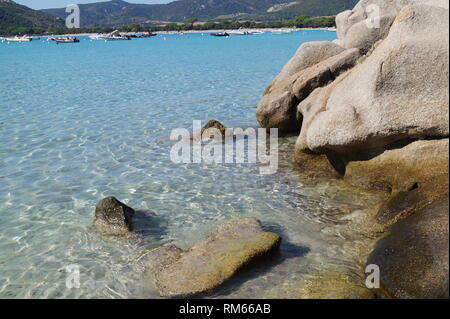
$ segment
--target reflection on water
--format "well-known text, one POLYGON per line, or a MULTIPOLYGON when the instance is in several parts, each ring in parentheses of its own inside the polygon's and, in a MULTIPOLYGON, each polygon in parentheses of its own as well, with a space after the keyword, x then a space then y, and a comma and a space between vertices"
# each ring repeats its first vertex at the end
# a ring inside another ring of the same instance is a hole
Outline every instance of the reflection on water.
MULTIPOLYGON (((212 228, 229 218, 253 216, 259 218, 267 229, 283 235, 283 243, 279 254, 264 262, 245 269, 214 293, 211 297, 263 297, 268 288, 315 271, 325 264, 354 269, 353 253, 340 229, 344 222, 341 211, 350 212, 377 201, 377 196, 346 187, 338 180, 309 179, 293 168, 290 157, 295 138, 280 138, 280 168, 276 175, 260 175, 257 165, 241 164, 226 165, 172 164, 169 155, 171 144, 168 138, 172 128, 191 126, 193 120, 217 119, 231 127, 256 127, 254 112, 260 93, 302 42, 314 40, 332 40, 336 35, 330 32, 310 31, 291 35, 232 38, 222 41, 199 35, 182 38, 133 40, 128 43, 101 43, 84 40, 77 46, 58 46, 36 41, 27 46, 0 44, 0 182, 0 298, 139 298, 158 297, 154 291, 142 281, 142 261, 150 249, 170 243, 186 248, 204 236, 212 228), (136 235, 126 238, 100 237, 90 227, 96 203, 105 196, 114 196, 139 211, 135 221, 136 235), (79 264, 81 273, 81 289, 66 289, 66 265, 79 264)), ((351 238, 350 242, 363 239, 351 238)))

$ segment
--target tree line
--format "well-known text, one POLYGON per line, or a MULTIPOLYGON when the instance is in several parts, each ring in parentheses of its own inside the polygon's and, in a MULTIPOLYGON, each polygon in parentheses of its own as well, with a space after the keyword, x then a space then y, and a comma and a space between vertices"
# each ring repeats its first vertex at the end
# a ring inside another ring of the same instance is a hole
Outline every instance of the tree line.
POLYGON ((152 26, 136 23, 118 26, 119 27, 83 27, 75 30, 66 28, 51 28, 47 29, 35 27, 11 27, 0 30, 0 35, 25 35, 65 34, 78 33, 108 33, 117 30, 124 32, 157 32, 166 31, 219 30, 231 30, 243 28, 251 29, 278 28, 326 28, 335 26, 335 17, 311 17, 303 15, 291 20, 270 21, 266 22, 254 21, 233 21, 229 20, 219 21, 211 21, 203 23, 199 23, 197 18, 191 18, 182 23, 171 23, 161 26, 152 26))

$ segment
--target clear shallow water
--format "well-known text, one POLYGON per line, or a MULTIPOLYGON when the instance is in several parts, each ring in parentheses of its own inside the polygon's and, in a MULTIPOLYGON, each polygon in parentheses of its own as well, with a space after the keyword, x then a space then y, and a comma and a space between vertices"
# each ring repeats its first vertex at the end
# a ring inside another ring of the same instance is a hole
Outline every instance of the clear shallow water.
POLYGON ((323 212, 345 205, 357 209, 377 200, 365 192, 343 188, 340 181, 309 180, 296 171, 289 158, 295 138, 280 138, 280 169, 276 175, 262 176, 255 165, 175 165, 169 159, 171 129, 181 127, 190 128, 193 120, 217 119, 230 127, 256 127, 255 109, 261 93, 302 42, 335 39, 335 33, 326 31, 303 31, 288 35, 262 35, 247 37, 215 38, 204 35, 170 36, 119 42, 94 42, 84 39, 79 44, 61 45, 44 41, 10 44, 0 43, 0 298, 138 298, 157 297, 156 293, 143 282, 140 261, 150 249, 170 242, 185 248, 200 239, 214 226, 231 217, 252 216, 259 218, 268 229, 282 233, 284 241, 279 259, 257 273, 242 273, 232 282, 217 291, 214 297, 263 297, 267 290, 299 275, 310 272, 328 263, 355 269, 351 261, 352 255, 333 220, 323 212), (138 237, 119 239, 99 236, 89 228, 97 201, 106 196, 115 196, 132 207, 147 212, 137 222, 138 237), (81 267, 81 289, 67 289, 65 266, 75 263, 81 267))

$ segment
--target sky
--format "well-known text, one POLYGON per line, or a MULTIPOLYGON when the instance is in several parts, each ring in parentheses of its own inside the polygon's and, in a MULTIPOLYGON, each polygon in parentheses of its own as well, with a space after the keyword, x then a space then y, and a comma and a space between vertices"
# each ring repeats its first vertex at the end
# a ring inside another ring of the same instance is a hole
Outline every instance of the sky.
MULTIPOLYGON (((107 0, 12 0, 15 2, 29 7, 35 9, 57 8, 61 8, 67 6, 65 5, 74 4, 100 2, 109 1, 107 0)), ((132 3, 144 3, 148 4, 163 3, 168 3, 174 0, 123 0, 132 3)))

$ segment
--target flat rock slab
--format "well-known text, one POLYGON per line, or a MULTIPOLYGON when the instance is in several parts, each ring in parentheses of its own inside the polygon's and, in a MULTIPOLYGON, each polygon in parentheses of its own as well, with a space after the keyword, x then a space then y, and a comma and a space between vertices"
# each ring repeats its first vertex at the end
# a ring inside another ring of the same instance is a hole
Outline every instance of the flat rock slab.
POLYGON ((264 231, 256 218, 242 218, 231 220, 213 230, 209 235, 186 251, 183 251, 175 246, 162 247, 152 251, 149 267, 156 287, 162 297, 181 297, 208 292, 217 287, 237 272, 241 268, 256 258, 269 254, 278 248, 281 242, 281 237, 274 233, 264 231))

